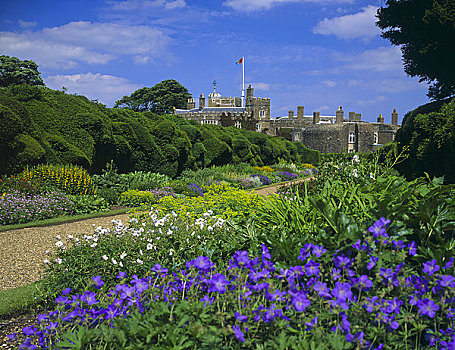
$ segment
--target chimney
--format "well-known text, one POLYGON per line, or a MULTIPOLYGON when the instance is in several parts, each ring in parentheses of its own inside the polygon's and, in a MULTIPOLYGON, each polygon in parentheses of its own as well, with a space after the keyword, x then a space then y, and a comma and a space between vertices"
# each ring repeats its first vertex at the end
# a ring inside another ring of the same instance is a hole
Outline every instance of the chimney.
POLYGON ((383 118, 382 114, 379 114, 378 118, 377 119, 377 123, 379 123, 383 124, 384 122, 384 116, 383 118))
POLYGON ((303 120, 304 112, 304 106, 297 106, 297 117, 299 120, 303 120))
POLYGON ((189 98, 187 104, 187 109, 190 110, 195 108, 195 103, 194 98, 189 98))
POLYGON ((337 111, 336 112, 336 122, 337 124, 341 124, 343 123, 344 115, 344 111, 342 110, 342 106, 339 106, 337 111))
POLYGON ((313 112, 313 124, 318 124, 320 121, 320 112, 313 112))
POLYGON ((397 114, 396 109, 394 109, 393 113, 391 115, 391 124, 394 125, 398 125, 398 112, 397 114))
POLYGON ((361 121, 361 113, 355 113, 354 117, 354 121, 361 121))
POLYGON ((292 119, 294 116, 294 111, 293 110, 289 110, 288 115, 289 119, 292 119))
POLYGON ((205 106, 205 99, 204 94, 201 94, 199 98, 199 109, 202 110, 205 106))
POLYGON ((350 122, 354 121, 355 117, 355 112, 349 112, 349 122, 350 122))

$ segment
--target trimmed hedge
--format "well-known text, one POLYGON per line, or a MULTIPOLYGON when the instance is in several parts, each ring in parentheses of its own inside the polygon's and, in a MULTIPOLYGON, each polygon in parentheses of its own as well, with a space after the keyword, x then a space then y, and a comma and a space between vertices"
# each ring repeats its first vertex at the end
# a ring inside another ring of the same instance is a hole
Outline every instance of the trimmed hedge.
POLYGON ((279 158, 298 163, 319 163, 319 152, 307 149, 303 144, 290 142, 282 138, 275 138, 259 133, 231 127, 223 127, 215 125, 200 125, 175 115, 165 115, 161 116, 148 112, 141 113, 122 108, 107 108, 102 104, 90 101, 85 96, 71 95, 39 86, 25 86, 0 89, 0 152, 7 155, 0 160, 0 175, 20 172, 28 165, 43 163, 57 164, 64 163, 82 166, 92 173, 100 173, 107 163, 112 160, 121 173, 136 171, 158 172, 175 178, 186 169, 194 170, 231 163, 247 163, 258 166, 269 165, 278 162, 279 158))

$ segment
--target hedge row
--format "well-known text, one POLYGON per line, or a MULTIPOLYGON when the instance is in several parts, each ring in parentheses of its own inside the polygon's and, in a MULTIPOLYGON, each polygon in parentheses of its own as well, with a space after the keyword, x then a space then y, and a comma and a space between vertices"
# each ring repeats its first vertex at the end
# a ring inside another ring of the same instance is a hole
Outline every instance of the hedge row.
POLYGON ((310 150, 299 143, 292 143, 281 138, 273 138, 260 133, 238 129, 233 127, 207 126, 190 122, 173 115, 162 116, 146 112, 139 113, 128 109, 109 108, 99 103, 90 101, 85 96, 73 95, 39 86, 20 85, 0 89, 0 153, 5 156, 0 158, 0 174, 18 173, 28 165, 44 163, 62 163, 79 165, 94 173, 100 173, 107 163, 113 160, 120 172, 141 171, 159 172, 175 178, 185 169, 195 170, 210 166, 244 162, 257 166, 261 166, 276 163, 281 158, 289 161, 315 164, 319 162, 319 152, 310 150))

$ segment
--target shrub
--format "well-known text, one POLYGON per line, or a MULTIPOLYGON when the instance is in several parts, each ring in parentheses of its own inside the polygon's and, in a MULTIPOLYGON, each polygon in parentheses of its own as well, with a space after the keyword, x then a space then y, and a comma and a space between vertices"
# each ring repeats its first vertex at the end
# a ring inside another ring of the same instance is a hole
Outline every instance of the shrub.
POLYGON ((134 207, 138 207, 144 205, 150 205, 156 202, 156 199, 154 194, 148 191, 129 190, 125 192, 121 193, 119 200, 120 204, 129 206, 134 207))
POLYGON ((65 192, 65 193, 79 195, 95 194, 95 187, 91 179, 86 170, 78 166, 72 165, 51 165, 41 165, 29 168, 28 167, 18 176, 26 181, 30 181, 33 179, 40 179, 47 184, 65 192))
POLYGON ((101 212, 108 211, 110 208, 108 201, 104 198, 98 195, 69 195, 68 197, 71 201, 71 206, 75 215, 91 213, 96 212, 101 212))

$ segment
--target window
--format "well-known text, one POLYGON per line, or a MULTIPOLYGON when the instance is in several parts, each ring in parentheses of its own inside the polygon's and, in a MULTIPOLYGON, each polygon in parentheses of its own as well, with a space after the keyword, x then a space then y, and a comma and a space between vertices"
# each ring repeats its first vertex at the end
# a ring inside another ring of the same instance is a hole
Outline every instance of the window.
POLYGON ((374 138, 374 144, 378 144, 378 132, 374 132, 374 136, 373 134, 374 138))
POLYGON ((348 143, 355 143, 356 141, 355 134, 354 132, 350 132, 349 134, 348 143))
POLYGON ((264 110, 260 110, 259 113, 259 117, 265 117, 265 111, 264 110))
POLYGON ((262 124, 258 123, 256 125, 256 130, 259 130, 257 131, 261 130, 261 125, 262 124))
POLYGON ((235 121, 235 127, 240 128, 241 128, 241 121, 235 121))

